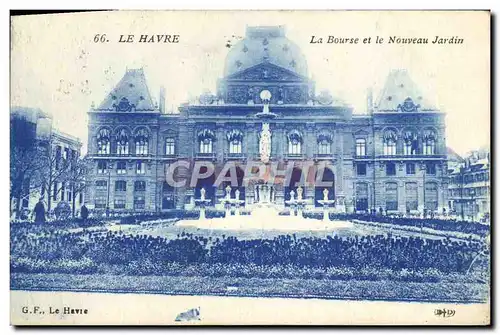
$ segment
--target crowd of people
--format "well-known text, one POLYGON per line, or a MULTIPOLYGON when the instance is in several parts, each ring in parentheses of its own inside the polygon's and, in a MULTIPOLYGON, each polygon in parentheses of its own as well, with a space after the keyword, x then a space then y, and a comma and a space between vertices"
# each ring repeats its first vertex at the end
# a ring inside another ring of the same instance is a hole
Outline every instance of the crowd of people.
POLYGON ((69 232, 56 231, 31 234, 15 229, 11 231, 11 258, 27 258, 49 260, 66 259, 77 260, 83 257, 90 258, 97 264, 124 265, 134 261, 163 262, 174 262, 184 264, 226 264, 289 265, 309 267, 345 267, 361 269, 367 266, 391 270, 408 269, 415 270, 436 269, 446 273, 456 272, 463 273, 467 270, 475 256, 485 248, 484 244, 473 240, 463 241, 444 239, 426 239, 418 237, 403 237, 390 235, 340 237, 336 236, 323 238, 311 237, 303 237, 299 238, 294 235, 283 235, 270 239, 239 239, 233 236, 209 237, 199 236, 183 233, 174 239, 144 235, 128 235, 118 232, 89 231, 69 232))

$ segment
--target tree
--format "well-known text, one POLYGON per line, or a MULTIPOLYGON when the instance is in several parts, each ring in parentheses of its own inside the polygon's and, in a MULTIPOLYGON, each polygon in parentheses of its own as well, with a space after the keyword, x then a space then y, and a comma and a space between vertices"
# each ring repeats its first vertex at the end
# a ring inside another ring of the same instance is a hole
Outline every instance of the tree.
POLYGON ((45 161, 44 157, 45 153, 45 149, 42 143, 34 141, 26 145, 11 145, 10 156, 10 196, 11 212, 12 208, 13 200, 15 200, 15 208, 16 218, 20 218, 20 208, 23 199, 28 198, 32 193, 40 191, 43 186, 42 177, 45 166, 45 161))
POLYGON ((51 139, 45 147, 44 145, 44 151, 41 157, 44 166, 40 175, 42 186, 48 195, 47 206, 47 211, 51 211, 52 200, 55 195, 56 198, 61 191, 63 183, 67 180, 72 158, 70 157, 63 157, 62 153, 59 146, 57 146, 51 139), (62 185, 59 187, 59 183, 62 185))
POLYGON ((72 195, 72 217, 75 217, 76 202, 76 198, 79 194, 83 193, 86 187, 86 177, 90 171, 92 165, 92 161, 86 157, 83 158, 77 157, 71 161, 69 165, 68 170, 65 176, 65 181, 69 186, 71 190, 72 195))

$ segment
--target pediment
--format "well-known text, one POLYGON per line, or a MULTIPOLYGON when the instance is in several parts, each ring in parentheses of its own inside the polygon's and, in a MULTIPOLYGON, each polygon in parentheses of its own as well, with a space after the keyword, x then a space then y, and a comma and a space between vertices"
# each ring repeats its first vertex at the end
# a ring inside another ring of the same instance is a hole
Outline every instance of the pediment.
POLYGON ((228 81, 283 81, 300 82, 307 81, 308 79, 294 72, 278 66, 271 63, 262 63, 249 68, 233 74, 225 78, 228 81))

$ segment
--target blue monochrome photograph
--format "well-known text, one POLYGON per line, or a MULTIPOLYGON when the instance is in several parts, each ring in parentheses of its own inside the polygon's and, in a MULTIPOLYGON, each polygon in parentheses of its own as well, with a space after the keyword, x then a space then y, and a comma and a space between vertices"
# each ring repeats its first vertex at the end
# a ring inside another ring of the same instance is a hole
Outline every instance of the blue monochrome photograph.
POLYGON ((10 258, 11 324, 25 325, 490 325, 491 232, 490 77, 490 13, 486 11, 438 12, 274 11, 106 11, 97 12, 11 16, 10 197, 10 258))

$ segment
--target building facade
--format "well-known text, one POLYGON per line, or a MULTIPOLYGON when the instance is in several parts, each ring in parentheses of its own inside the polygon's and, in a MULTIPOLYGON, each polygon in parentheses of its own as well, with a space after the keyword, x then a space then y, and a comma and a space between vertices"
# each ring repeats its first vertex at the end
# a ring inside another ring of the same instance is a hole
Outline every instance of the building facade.
MULTIPOLYGON (((368 111, 364 114, 353 114, 352 108, 339 102, 328 92, 316 92, 314 83, 309 77, 307 62, 299 47, 287 38, 283 27, 248 27, 245 38, 231 48, 225 60, 223 78, 219 80, 215 94, 205 93, 195 100, 180 106, 178 113, 165 113, 165 92, 161 90, 158 105, 154 104, 142 69, 128 69, 120 81, 98 106, 89 110, 88 154, 94 164, 87 189, 87 197, 94 200, 91 207, 116 211, 159 211, 192 207, 193 199, 200 198, 200 190, 204 187, 211 206, 218 206, 225 195, 225 183, 213 188, 214 176, 180 187, 171 187, 165 171, 175 162, 186 161, 193 165, 200 161, 209 161, 220 167, 227 162, 235 162, 239 189, 246 206, 251 206, 258 197, 256 187, 262 180, 244 185, 245 163, 260 160, 259 143, 263 121, 256 116, 267 107, 276 117, 269 121, 270 141, 270 162, 295 163, 290 184, 275 185, 273 199, 277 205, 284 206, 307 164, 317 167, 326 166, 322 178, 333 182, 328 194, 339 211, 368 211, 381 209, 396 213, 439 211, 448 206, 447 193, 448 185, 444 114, 427 102, 405 70, 397 70, 390 72, 375 104, 368 96, 368 111)), ((318 200, 323 199, 324 188, 308 184, 303 187, 303 196, 308 207, 319 206, 318 200)), ((177 169, 177 178, 190 178, 188 171, 177 169)))
MULTIPOLYGON (((29 152, 30 148, 37 147, 47 149, 38 153, 48 154, 52 156, 44 161, 45 166, 38 166, 32 169, 26 169, 26 176, 22 177, 23 188, 20 203, 20 209, 27 210, 32 210, 37 202, 42 198, 47 210, 50 203, 50 209, 54 209, 60 202, 65 201, 71 206, 78 208, 84 203, 84 192, 76 194, 76 202, 72 199, 74 191, 69 185, 66 173, 57 171, 63 168, 63 162, 79 159, 82 143, 78 138, 62 132, 53 127, 53 120, 51 116, 39 109, 23 107, 12 107, 10 117, 11 141, 11 159, 16 159, 15 153, 22 155, 29 152), (50 188, 50 194, 46 190, 50 188)), ((25 156, 16 162, 11 161, 11 169, 23 169, 22 165, 29 164, 31 160, 35 160, 40 157, 25 156)), ((17 208, 15 196, 11 204, 12 209, 17 208)), ((11 185, 17 181, 11 181, 11 185)))
POLYGON ((489 150, 479 150, 472 152, 452 166, 450 166, 449 173, 449 206, 455 216, 466 219, 480 220, 488 223, 490 219, 490 159, 489 150))

